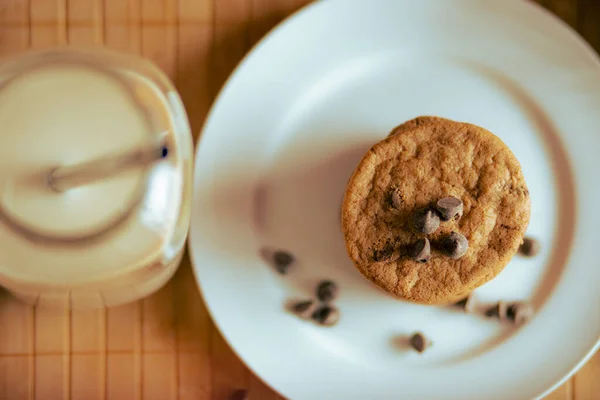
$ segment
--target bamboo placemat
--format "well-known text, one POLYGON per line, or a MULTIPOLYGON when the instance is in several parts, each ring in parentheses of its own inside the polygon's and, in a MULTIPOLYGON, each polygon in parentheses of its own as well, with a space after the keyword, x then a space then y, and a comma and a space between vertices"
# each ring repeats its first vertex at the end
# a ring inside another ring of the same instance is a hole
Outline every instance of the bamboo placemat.
MULTIPOLYGON (((188 260, 186 256, 181 268, 167 286, 153 296, 138 302, 113 309, 92 311, 53 311, 28 307, 0 291, 0 400, 41 399, 158 399, 227 399, 235 389, 245 388, 253 400, 281 399, 246 368, 226 344, 212 323, 198 293, 188 260)), ((193 132, 198 132, 213 98, 231 70, 252 45, 280 20, 310 0, 0 0, 0 55, 13 54, 28 48, 42 48, 61 44, 100 45, 141 54, 155 61, 178 86, 190 118, 193 132)), ((598 49, 600 45, 600 0, 538 0, 577 29, 598 49)), ((553 399, 600 399, 600 355, 596 355, 578 374, 549 397, 553 399)))

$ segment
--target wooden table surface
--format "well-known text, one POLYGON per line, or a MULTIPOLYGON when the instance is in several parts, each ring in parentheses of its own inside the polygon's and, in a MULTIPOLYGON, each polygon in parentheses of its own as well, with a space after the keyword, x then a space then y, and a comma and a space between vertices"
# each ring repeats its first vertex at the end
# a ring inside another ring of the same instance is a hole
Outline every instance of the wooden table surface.
MULTIPOLYGON (((107 310, 85 311, 53 311, 32 308, 13 300, 8 294, 0 292, 0 399, 187 399, 227 399, 236 388, 247 389, 252 400, 268 400, 281 398, 251 373, 226 344, 211 320, 197 290, 191 271, 189 260, 186 256, 183 264, 169 284, 153 296, 135 303, 107 310)), ((181 94, 190 117, 193 133, 199 131, 213 98, 232 69, 251 46, 279 21, 305 4, 309 0, 0 0, 0 55, 13 54, 29 48, 42 48, 61 44, 100 45, 140 54, 153 60, 173 79, 181 94)), ((600 0, 536 0, 575 28, 598 50, 600 46, 600 0)), ((547 398, 552 399, 600 399, 600 354, 597 354, 578 374, 547 398)))

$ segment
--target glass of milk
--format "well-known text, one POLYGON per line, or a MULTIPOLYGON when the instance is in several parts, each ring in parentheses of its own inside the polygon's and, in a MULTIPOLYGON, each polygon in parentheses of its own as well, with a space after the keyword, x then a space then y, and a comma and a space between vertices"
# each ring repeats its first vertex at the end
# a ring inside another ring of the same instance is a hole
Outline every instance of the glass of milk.
POLYGON ((57 50, 27 53, 0 63, 0 284, 18 297, 32 304, 75 308, 111 306, 135 300, 156 291, 173 275, 182 257, 189 224, 192 163, 192 140, 188 121, 180 98, 166 76, 150 62, 133 56, 102 50, 57 50), (149 146, 159 142, 164 144, 162 157, 154 162, 131 167, 109 177, 59 191, 49 185, 48 176, 53 171, 149 146))

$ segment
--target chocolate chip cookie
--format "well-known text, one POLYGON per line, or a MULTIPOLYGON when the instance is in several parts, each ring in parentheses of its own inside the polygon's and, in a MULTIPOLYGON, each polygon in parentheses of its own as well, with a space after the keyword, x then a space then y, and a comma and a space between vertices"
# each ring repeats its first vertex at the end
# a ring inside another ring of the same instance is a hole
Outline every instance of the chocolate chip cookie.
POLYGON ((386 139, 374 145, 363 158, 348 183, 342 209, 342 225, 348 254, 360 272, 375 284, 394 295, 410 301, 429 304, 443 304, 455 301, 496 276, 502 270, 519 248, 529 221, 530 211, 529 193, 518 161, 508 147, 496 136, 482 127, 435 117, 418 117, 395 128, 386 139))

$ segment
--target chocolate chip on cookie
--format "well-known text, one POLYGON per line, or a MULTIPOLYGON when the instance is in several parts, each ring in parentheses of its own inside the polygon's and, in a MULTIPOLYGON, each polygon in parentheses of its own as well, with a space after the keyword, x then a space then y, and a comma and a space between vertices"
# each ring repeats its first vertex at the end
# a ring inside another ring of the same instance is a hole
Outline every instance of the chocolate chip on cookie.
POLYGON ((458 217, 462 216, 463 208, 463 203, 460 199, 453 197, 446 197, 437 201, 436 207, 440 214, 443 221, 447 221, 452 219, 458 216, 458 217))
POLYGON ((325 326, 330 326, 335 325, 339 321, 340 315, 339 311, 335 308, 331 306, 324 306, 314 311, 312 315, 312 319, 316 321, 319 324, 325 326))
POLYGON ((398 259, 399 255, 391 244, 386 244, 383 248, 374 250, 373 255, 373 260, 377 262, 392 262, 398 259))
POLYGON ((320 301, 325 302, 329 302, 333 300, 337 297, 339 291, 337 285, 333 281, 329 280, 324 280, 319 283, 316 290, 317 297, 320 301))
POLYGON ((431 252, 430 243, 427 238, 422 238, 413 244, 409 251, 409 255, 412 260, 419 262, 424 263, 428 261, 431 256, 431 252))
POLYGON ((305 300, 307 301, 302 301, 295 303, 291 306, 291 311, 297 315, 303 318, 307 318, 311 316, 318 306, 316 302, 312 300, 305 300))
POLYGON ((454 259, 458 259, 462 257, 467 252, 468 248, 468 241, 465 236, 457 232, 451 232, 450 235, 443 239, 442 243, 442 247, 444 251, 450 258, 454 259))
POLYGON ((277 270, 282 274, 285 274, 293 263, 295 259, 293 255, 286 251, 282 250, 278 250, 273 253, 273 261, 277 270))
POLYGON ((417 232, 427 234, 431 234, 435 232, 439 227, 440 223, 440 219, 438 215, 433 210, 429 209, 425 209, 418 212, 414 215, 413 220, 414 227, 417 232))
POLYGON ((530 319, 533 315, 534 310, 530 304, 522 302, 516 302, 508 305, 506 311, 506 319, 516 324, 521 324, 525 322, 530 319))
POLYGON ((429 347, 431 343, 430 342, 421 332, 418 332, 413 334, 410 338, 410 344, 417 352, 422 353, 429 347))
POLYGON ((541 248, 540 244, 535 238, 525 237, 518 250, 520 254, 528 257, 532 257, 538 254, 541 248))

